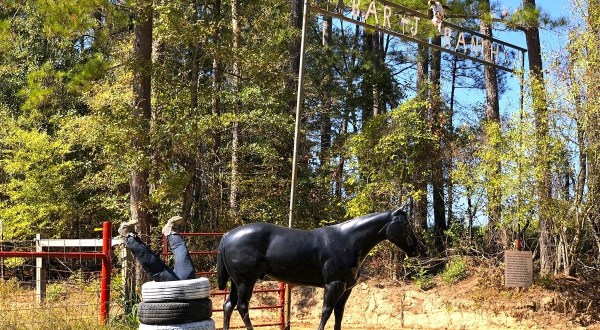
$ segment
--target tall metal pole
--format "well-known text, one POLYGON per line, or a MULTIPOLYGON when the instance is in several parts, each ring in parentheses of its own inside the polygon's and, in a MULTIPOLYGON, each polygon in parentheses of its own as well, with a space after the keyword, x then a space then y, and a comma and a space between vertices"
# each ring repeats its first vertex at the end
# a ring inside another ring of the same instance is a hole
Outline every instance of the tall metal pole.
MULTIPOLYGON (((299 146, 301 113, 303 102, 304 73, 305 59, 305 51, 307 24, 309 12, 309 0, 304 0, 303 15, 302 30, 300 54, 299 73, 297 91, 296 114, 295 123, 294 144, 292 166, 291 191, 290 193, 289 216, 289 221, 288 226, 292 229, 294 220, 294 209, 296 198, 297 174, 298 152, 299 146)), ((291 289, 289 285, 286 285, 285 296, 285 315, 286 329, 290 329, 291 303, 291 289)))

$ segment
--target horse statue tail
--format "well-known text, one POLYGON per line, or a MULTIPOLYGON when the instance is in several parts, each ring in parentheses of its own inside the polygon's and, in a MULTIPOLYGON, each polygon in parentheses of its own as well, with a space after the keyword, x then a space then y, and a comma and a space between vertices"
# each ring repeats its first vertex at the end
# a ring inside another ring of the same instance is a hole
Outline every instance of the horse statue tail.
POLYGON ((217 278, 218 286, 219 290, 224 290, 230 277, 225 266, 225 264, 223 258, 223 251, 221 245, 219 245, 217 257, 217 278))

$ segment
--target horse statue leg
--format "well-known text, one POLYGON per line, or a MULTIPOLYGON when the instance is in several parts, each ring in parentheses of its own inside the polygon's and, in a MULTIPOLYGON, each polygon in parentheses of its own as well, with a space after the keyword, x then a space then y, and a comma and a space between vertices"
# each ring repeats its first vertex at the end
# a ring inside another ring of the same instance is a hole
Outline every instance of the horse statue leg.
POLYGON ((342 295, 339 299, 335 306, 334 310, 334 314, 335 320, 334 330, 341 330, 341 326, 345 305, 352 291, 352 289, 347 289, 342 295))
POLYGON ((252 279, 249 281, 244 281, 238 285, 238 311, 243 320, 247 330, 254 330, 250 319, 249 312, 249 301, 252 295, 253 288, 256 281, 256 279, 252 279))
POLYGON ((233 281, 231 281, 231 288, 230 292, 227 296, 226 300, 223 306, 223 311, 224 315, 223 322, 223 330, 229 330, 231 316, 234 309, 237 304, 238 300, 238 295, 237 288, 233 281))
MULTIPOLYGON (((342 281, 335 281, 325 285, 324 300, 322 309, 322 313, 321 320, 319 325, 318 330, 324 330, 327 322, 338 302, 343 295, 346 290, 346 283, 342 281)), ((336 319, 336 325, 337 323, 337 317, 336 319)))

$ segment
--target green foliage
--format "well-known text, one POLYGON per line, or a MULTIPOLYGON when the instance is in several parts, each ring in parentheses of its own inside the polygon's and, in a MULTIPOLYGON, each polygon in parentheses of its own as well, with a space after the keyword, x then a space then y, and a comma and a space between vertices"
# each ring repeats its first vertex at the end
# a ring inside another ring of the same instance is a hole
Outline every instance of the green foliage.
MULTIPOLYGON (((289 26, 290 2, 271 0, 245 2, 239 9, 240 43, 233 49, 230 3, 177 1, 154 1, 153 52, 152 66, 133 57, 133 40, 139 2, 87 1, 5 1, 0 4, 0 213, 8 239, 28 238, 40 231, 51 237, 63 236, 96 237, 94 230, 104 220, 120 221, 129 218, 131 170, 147 170, 149 199, 143 208, 151 213, 153 227, 174 214, 186 214, 189 230, 224 230, 245 222, 287 223, 294 121, 295 73, 292 69, 301 33, 289 26), (135 76, 148 71, 152 76, 151 119, 132 116, 135 76), (235 150, 239 177, 239 207, 236 219, 230 218, 231 170, 235 150), (233 151, 232 127, 239 125, 239 147, 233 151), (141 148, 131 148, 133 136, 141 148)), ((433 152, 443 151, 444 198, 449 202, 450 192, 454 192, 452 227, 445 233, 448 245, 462 247, 478 240, 466 241, 465 219, 484 221, 497 206, 501 211, 501 222, 480 226, 477 236, 511 230, 530 222, 529 233, 535 236, 541 214, 552 214, 554 222, 553 233, 567 242, 574 234, 586 241, 582 246, 592 246, 598 197, 594 176, 599 165, 596 89, 598 65, 596 9, 582 6, 574 21, 570 60, 557 59, 549 71, 560 70, 560 63, 572 63, 572 68, 549 79, 557 84, 556 95, 550 97, 548 120, 533 114, 542 104, 527 102, 521 113, 506 114, 500 125, 481 121, 482 110, 479 104, 464 106, 464 92, 455 95, 451 109, 432 109, 431 103, 412 101, 415 54, 402 39, 382 37, 352 24, 333 24, 331 39, 324 45, 322 19, 310 16, 306 60, 305 104, 302 115, 296 227, 309 228, 337 223, 347 218, 406 205, 431 197, 415 178, 431 182, 433 152), (538 187, 550 167, 554 194, 549 200, 539 200, 538 187), (550 133, 541 138, 536 129, 546 124, 550 133)), ((491 14, 479 15, 480 2, 470 0, 448 2, 454 12, 519 29, 526 25, 554 28, 562 23, 535 8, 523 8, 498 20, 495 7, 491 14)), ((527 79, 525 100, 539 99, 547 82, 527 79)), ((427 1, 399 0, 394 2, 426 13, 427 1)), ((460 65, 457 78, 480 77, 480 70, 460 65)), ((433 25, 422 19, 419 38, 437 33, 433 25)), ((476 25, 480 22, 451 18, 452 23, 476 25)), ((472 78, 474 86, 455 85, 469 90, 480 87, 479 78, 472 78)), ((422 234, 428 239, 434 235, 431 230, 422 234)), ((361 1, 363 12, 371 2, 361 1)))
POLYGON ((469 247, 470 242, 468 232, 468 228, 461 223, 457 222, 453 222, 445 232, 444 232, 446 240, 448 246, 450 246, 455 249, 462 249, 462 251, 467 251, 469 247))
POLYGON ((433 289, 437 285, 434 280, 434 276, 425 265, 422 264, 421 260, 417 259, 416 263, 413 263, 412 260, 407 258, 405 261, 406 264, 405 267, 414 271, 414 275, 413 278, 415 283, 421 290, 426 291, 433 289))
POLYGON ((517 10, 511 15, 506 18, 505 24, 510 27, 518 29, 527 26, 538 26, 550 30, 554 30, 566 26, 568 22, 567 18, 563 16, 556 18, 551 17, 549 13, 542 11, 539 7, 535 7, 525 6, 527 7, 522 7, 517 10))
MULTIPOLYGON (((489 204, 489 193, 495 193, 501 195, 502 222, 496 225, 505 228, 510 229, 518 223, 524 226, 527 221, 535 222, 536 208, 535 192, 538 175, 541 164, 534 161, 536 152, 535 133, 532 114, 528 111, 521 114, 515 114, 505 125, 505 129, 501 130, 494 124, 485 124, 480 128, 461 127, 461 141, 467 149, 459 156, 457 165, 453 173, 453 178, 457 183, 465 186, 467 193, 474 197, 478 196, 488 198, 488 207, 485 211, 494 205, 489 204), (496 163, 500 165, 501 171, 497 172, 496 163)), ((547 152, 543 157, 551 161, 553 152, 547 152)))
MULTIPOLYGON (((0 217, 5 219, 5 231, 8 238, 24 238, 42 232, 51 237, 61 234, 94 235, 92 228, 102 221, 124 213, 122 204, 117 207, 111 205, 120 196, 99 194, 98 186, 86 185, 88 178, 97 175, 99 167, 94 162, 93 153, 75 136, 93 137, 80 130, 83 115, 89 113, 89 108, 83 101, 83 97, 108 67, 100 42, 103 37, 102 27, 98 25, 100 16, 112 13, 106 1, 70 2, 55 3, 40 1, 22 3, 10 1, 0 5, 0 18, 11 17, 0 25, 1 29, 10 35, 10 43, 0 42, 0 106, 0 144, 3 150, 0 159, 0 173, 4 174, 0 182, 0 217)), ((115 24, 114 15, 105 21, 115 24)))
POLYGON ((75 162, 65 159, 69 151, 69 146, 43 132, 30 131, 21 129, 11 122, 10 134, 1 136, 4 146, 4 157, 0 163, 5 173, 12 180, 0 184, 0 192, 11 198, 1 203, 0 216, 9 220, 6 226, 11 229, 8 233, 9 238, 22 235, 32 229, 39 229, 61 224, 52 222, 59 219, 69 217, 69 206, 70 202, 69 193, 72 186, 68 179, 69 175, 75 168, 75 162))
POLYGON ((456 283, 466 278, 468 274, 468 270, 467 259, 464 257, 458 256, 454 256, 450 258, 450 259, 446 265, 445 264, 444 270, 441 275, 442 280, 446 283, 451 284, 456 283))
POLYGON ((4 259, 4 265, 9 268, 15 268, 24 265, 28 260, 24 258, 8 258, 4 259))
POLYGON ((372 119, 365 127, 362 133, 353 137, 350 142, 350 152, 357 157, 354 166, 358 168, 355 176, 350 178, 348 183, 356 192, 355 196, 348 202, 348 213, 351 217, 373 212, 377 210, 388 209, 400 204, 412 194, 410 177, 415 173, 415 156, 427 142, 433 139, 427 128, 427 126, 419 112, 424 105, 415 101, 409 101, 389 113, 372 119))
POLYGON ((415 280, 414 278, 415 283, 421 290, 426 291, 430 290, 436 287, 436 283, 435 283, 433 275, 425 273, 419 273, 415 275, 415 280))
POLYGON ((111 290, 111 304, 114 304, 127 313, 117 316, 115 320, 111 320, 111 330, 115 324, 121 326, 126 329, 139 328, 139 320, 137 316, 137 311, 140 300, 137 294, 133 294, 133 297, 127 297, 125 293, 122 274, 117 275, 112 277, 111 282, 111 287, 118 288, 117 290, 111 290))
POLYGON ((52 302, 65 299, 67 296, 67 288, 65 283, 59 282, 61 283, 52 283, 47 285, 46 290, 46 297, 47 301, 52 302))

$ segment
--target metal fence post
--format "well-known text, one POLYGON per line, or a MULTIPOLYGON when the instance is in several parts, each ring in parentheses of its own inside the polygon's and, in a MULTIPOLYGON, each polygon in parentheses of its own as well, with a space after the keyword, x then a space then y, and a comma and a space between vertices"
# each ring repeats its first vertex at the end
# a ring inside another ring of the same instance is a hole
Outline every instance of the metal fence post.
POLYGON ((111 264, 111 257, 112 241, 111 243, 112 226, 111 222, 103 222, 103 235, 102 258, 101 284, 100 299, 100 322, 103 324, 107 324, 109 319, 110 297, 111 264))
POLYGON ((281 330, 285 330, 287 326, 286 321, 286 314, 285 316, 286 308, 285 310, 286 303, 285 296, 286 298, 286 293, 287 287, 290 285, 280 282, 279 285, 279 305, 281 306, 280 313, 280 328, 281 330))
MULTIPOLYGON (((4 248, 4 221, 2 220, 0 220, 0 252, 2 252, 4 248)), ((0 257, 0 280, 4 280, 4 257, 0 257)))
MULTIPOLYGON (((40 257, 36 257, 36 300, 37 304, 41 304, 45 300, 46 294, 46 277, 47 271, 45 266, 45 262, 44 258, 40 257)), ((36 234, 35 245, 36 243, 36 252, 43 252, 43 248, 41 244, 43 237, 41 234, 36 234)))

